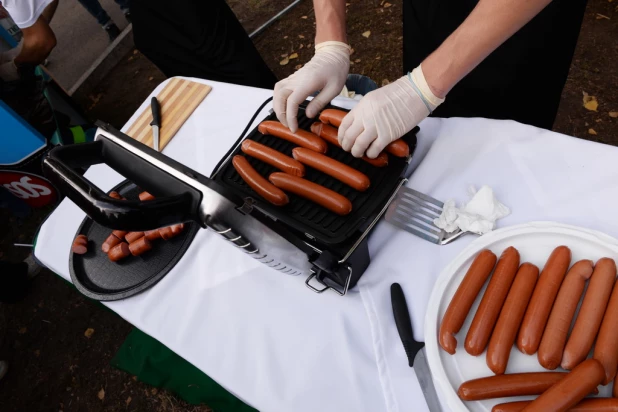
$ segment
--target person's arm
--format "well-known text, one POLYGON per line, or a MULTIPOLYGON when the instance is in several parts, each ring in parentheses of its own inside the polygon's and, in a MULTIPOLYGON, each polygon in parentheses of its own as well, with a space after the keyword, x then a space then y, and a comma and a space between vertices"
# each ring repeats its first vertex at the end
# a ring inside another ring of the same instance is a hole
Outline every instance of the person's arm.
POLYGON ((315 44, 327 41, 338 41, 343 43, 347 43, 346 24, 346 0, 313 0, 316 20, 316 33, 315 44))
POLYGON ((480 0, 476 7, 461 25, 443 42, 441 46, 422 62, 422 70, 429 86, 435 95, 442 98, 463 78, 499 46, 528 22, 552 1, 550 0, 480 0))
POLYGON ((51 21, 54 15, 56 10, 59 3, 59 1, 57 0, 53 0, 44 10, 42 14, 42 15, 46 20, 49 24, 51 21))
POLYGON ((17 65, 24 64, 38 64, 42 63, 56 45, 56 38, 46 19, 42 14, 32 26, 22 29, 23 37, 23 44, 21 52, 14 60, 17 65))

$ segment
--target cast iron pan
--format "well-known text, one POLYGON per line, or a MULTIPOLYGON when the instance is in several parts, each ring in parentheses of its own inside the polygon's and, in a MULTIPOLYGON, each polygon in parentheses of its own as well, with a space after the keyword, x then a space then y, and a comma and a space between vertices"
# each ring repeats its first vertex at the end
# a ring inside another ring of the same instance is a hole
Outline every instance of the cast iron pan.
MULTIPOLYGON (((118 262, 111 262, 101 249, 101 245, 113 230, 97 224, 86 216, 75 236, 82 234, 88 236, 88 252, 82 256, 71 252, 69 264, 72 282, 81 293, 90 298, 101 301, 110 301, 124 299, 137 294, 154 285, 166 275, 182 257, 188 248, 200 227, 195 223, 185 223, 185 228, 181 234, 169 240, 158 239, 153 242, 153 248, 139 257, 130 256, 118 262)), ((132 182, 124 181, 113 189, 125 198, 137 200, 141 190, 132 182)))

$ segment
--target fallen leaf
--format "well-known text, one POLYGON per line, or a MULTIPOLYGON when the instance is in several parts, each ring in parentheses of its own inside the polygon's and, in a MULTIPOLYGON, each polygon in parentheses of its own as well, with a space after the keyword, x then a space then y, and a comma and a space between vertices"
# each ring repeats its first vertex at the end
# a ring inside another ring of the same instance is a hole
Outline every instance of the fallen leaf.
POLYGON ((19 329, 18 332, 20 334, 25 334, 27 332, 27 328, 25 327, 23 327, 19 329))
POLYGON ((301 16, 301 19, 306 19, 309 17, 305 15, 306 16, 301 16))
MULTIPOLYGON (((350 6, 351 3, 346 3, 346 6, 350 6)), ((610 0, 610 1, 611 1, 612 0, 610 0)))
POLYGON ((300 63, 299 65, 297 65, 293 68, 296 70, 300 70, 298 69, 302 68, 302 66, 300 63))
POLYGON ((287 39, 289 37, 287 35, 283 37, 283 39, 287 39))
POLYGON ((299 46, 299 50, 303 49, 304 48, 304 44, 300 44, 299 46))
POLYGON ((392 23, 390 21, 386 21, 385 23, 386 25, 390 25, 392 23))
POLYGON ((100 400, 104 400, 105 396, 105 392, 103 388, 101 388, 101 389, 98 393, 98 395, 97 395, 100 400))
POLYGON ((154 387, 151 391, 152 396, 153 395, 156 395, 158 392, 159 391, 155 388, 154 387))
POLYGON ((288 54, 282 54, 281 57, 282 58, 288 57, 288 54))
POLYGON ((369 31, 366 31, 363 33, 362 34, 363 37, 368 38, 370 37, 371 33, 371 31, 367 30, 369 31))
POLYGON ((350 61, 350 65, 353 66, 355 63, 352 61, 350 61))
POLYGON ((151 76, 151 77, 148 78, 148 81, 151 81, 155 78, 151 76))
POLYGON ((134 58, 135 57, 131 56, 128 58, 128 61, 132 61, 134 58))
POLYGON ((591 127, 588 131, 589 134, 593 135, 597 135, 597 132, 592 128, 591 127))
POLYGON ((609 18, 608 16, 598 13, 597 12, 596 17, 597 20, 604 19, 610 20, 610 16, 609 18))
POLYGON ((603 120, 599 118, 600 119, 596 119, 595 122, 599 123, 603 120))
POLYGON ((310 44, 306 44, 308 45, 305 47, 310 48, 312 47, 312 43, 308 43, 310 44))
POLYGON ((384 3, 383 7, 386 8, 388 8, 392 6, 392 4, 387 2, 385 3, 384 3))
POLYGON ((583 104, 586 109, 592 111, 597 111, 598 106, 598 102, 595 96, 588 95, 586 92, 583 92, 583 104))
POLYGON ((376 60, 380 60, 381 58, 382 57, 378 56, 374 59, 376 60))
POLYGON ((355 59, 354 63, 355 62, 356 63, 360 63, 361 61, 361 59, 355 59))
POLYGON ((618 118, 618 111, 611 111, 610 113, 609 111, 609 116, 613 118, 618 118))
POLYGON ((355 51, 353 48, 351 48, 350 53, 350 55, 353 55, 355 51))
POLYGON ((84 336, 88 338, 91 338, 95 331, 93 328, 89 328, 84 332, 84 336))
POLYGON ((292 53, 289 57, 290 60, 295 59, 299 58, 298 57, 298 54, 296 53, 292 53))
POLYGON ((380 2, 380 6, 382 6, 384 4, 385 0, 383 0, 380 2))
POLYGON ((585 125, 586 127, 590 125, 589 124, 588 122, 585 122, 585 125))
POLYGON ((382 87, 387 85, 391 82, 387 79, 383 79, 381 84, 382 86, 382 87))
POLYGON ((130 395, 125 402, 126 406, 127 406, 131 403, 132 399, 130 395))
POLYGON ((287 65, 289 62, 289 58, 285 57, 287 58, 285 58, 278 63, 283 66, 283 65, 287 65))
POLYGON ((304 39, 306 37, 303 35, 299 35, 297 36, 301 39, 304 39))

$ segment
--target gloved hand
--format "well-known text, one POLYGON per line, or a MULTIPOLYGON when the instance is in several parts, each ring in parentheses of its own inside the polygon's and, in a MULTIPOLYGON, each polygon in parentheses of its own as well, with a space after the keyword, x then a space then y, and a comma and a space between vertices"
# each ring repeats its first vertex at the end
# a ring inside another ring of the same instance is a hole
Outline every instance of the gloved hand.
POLYGON ((348 75, 350 60, 350 47, 345 43, 334 41, 328 41, 316 45, 314 57, 304 66, 289 77, 278 82, 274 89, 274 110, 280 122, 290 128, 292 132, 296 132, 298 128, 297 115, 299 106, 309 96, 319 90, 320 92, 307 106, 306 115, 312 118, 335 97, 342 91, 348 75))
POLYGON ((14 59, 20 54, 23 47, 24 40, 22 39, 19 44, 15 47, 5 52, 0 52, 0 79, 7 81, 14 81, 20 78, 19 71, 14 63, 14 59))
POLYGON ((388 85, 380 88, 369 93, 361 99, 357 106, 346 115, 339 128, 338 135, 339 142, 343 149, 351 152, 352 156, 359 157, 365 155, 370 158, 375 158, 390 143, 406 134, 445 100, 437 97, 432 93, 419 66, 407 75, 388 85))

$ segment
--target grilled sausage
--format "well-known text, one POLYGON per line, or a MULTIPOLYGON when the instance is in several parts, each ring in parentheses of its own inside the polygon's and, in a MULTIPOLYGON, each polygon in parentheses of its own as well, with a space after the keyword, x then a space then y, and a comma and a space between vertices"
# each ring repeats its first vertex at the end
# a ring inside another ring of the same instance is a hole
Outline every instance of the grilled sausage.
MULTIPOLYGON (((311 127, 311 131, 315 134, 337 147, 341 147, 338 141, 338 130, 332 126, 319 122, 314 122, 311 127)), ((388 165, 388 156, 386 153, 382 152, 374 159, 369 158, 364 155, 361 159, 366 162, 371 164, 376 167, 384 167, 388 165)))
POLYGON ((544 392, 536 399, 523 409, 523 411, 545 411, 560 412, 568 410, 579 402, 601 383, 605 377, 605 373, 603 367, 600 362, 594 359, 588 359, 578 365, 560 381, 544 392))
POLYGON ((144 232, 144 236, 150 241, 153 241, 157 239, 162 238, 158 229, 155 230, 152 230, 144 232))
POLYGON ((238 155, 233 158, 233 166, 241 177, 252 189, 266 200, 274 205, 281 206, 288 204, 289 200, 287 195, 282 190, 278 188, 263 177, 251 166, 245 157, 238 155))
POLYGON ((569 248, 565 246, 559 246, 553 251, 541 273, 527 309, 516 341, 518 349, 522 352, 530 355, 536 352, 540 343, 551 309, 561 284, 564 278, 570 263, 571 257, 571 252, 569 248))
POLYGON ((302 177, 305 175, 305 167, 297 160, 283 154, 278 151, 257 142, 250 140, 245 140, 241 146, 242 151, 246 154, 272 166, 284 172, 295 176, 302 177))
POLYGON ((343 119, 348 113, 344 111, 335 109, 325 109, 320 113, 319 120, 326 124, 330 124, 336 127, 340 126, 343 119))
POLYGON ((514 342, 525 311, 535 286, 538 278, 539 270, 535 265, 528 263, 523 263, 520 267, 506 298, 490 340, 486 356, 486 362, 489 368, 496 374, 502 374, 505 372, 514 342))
POLYGON ((492 252, 488 250, 482 250, 477 256, 468 270, 462 281, 450 302, 440 325, 439 338, 439 343, 442 348, 450 354, 456 353, 457 341, 455 336, 459 331, 464 323, 469 311, 482 287, 493 269, 497 259, 496 255, 492 252))
POLYGON ((126 234, 130 233, 127 231, 115 230, 111 232, 113 233, 112 234, 118 238, 122 240, 125 238, 126 234))
POLYGON ((618 379, 614 379, 613 388, 612 394, 614 398, 618 398, 618 379))
POLYGON ((560 365, 569 330, 579 301, 583 292, 586 282, 592 274, 593 270, 592 260, 582 260, 575 263, 568 272, 560 288, 547 323, 538 351, 537 357, 539 362, 544 368, 552 370, 556 369, 560 365))
POLYGON ((124 258, 125 258, 131 254, 129 246, 126 242, 121 242, 109 250, 108 257, 112 262, 116 262, 124 258))
POLYGON ((149 193, 145 191, 139 194, 139 197, 140 201, 147 201, 154 200, 155 198, 154 196, 149 193))
POLYGON ((182 224, 178 224, 171 226, 173 236, 176 236, 180 234, 184 229, 184 224, 180 223, 182 224))
POLYGON ((130 244, 134 242, 144 236, 144 232, 130 232, 125 236, 125 240, 130 244))
POLYGON ((176 224, 178 225, 174 225, 159 229, 159 233, 161 237, 165 240, 168 240, 180 234, 184 228, 184 224, 176 224))
POLYGON ((322 154, 303 148, 293 148, 293 158, 304 164, 322 172, 346 184, 359 191, 364 191, 368 189, 370 185, 370 179, 364 174, 342 163, 322 154))
MULTIPOLYGON (((572 412, 618 412, 618 399, 612 398, 593 398, 591 399, 585 398, 567 411, 572 412)), ((492 409, 492 412, 520 412, 533 401, 517 401, 515 402, 509 402, 495 405, 492 409)))
POLYGON ((118 192, 114 191, 111 191, 108 196, 118 200, 126 200, 125 198, 121 196, 118 192))
POLYGON ((593 358, 599 360, 604 367, 606 375, 602 384, 606 385, 615 378, 618 364, 618 287, 615 282, 613 289, 607 308, 604 315, 594 348, 593 358))
POLYGON ((585 359, 591 349, 600 327, 616 277, 617 269, 614 260, 609 258, 602 258, 596 264, 571 334, 570 335, 565 347, 561 363, 562 368, 569 370, 576 366, 585 359))
POLYGON ((110 234, 102 245, 101 249, 104 253, 108 253, 111 248, 112 248, 121 242, 121 239, 117 238, 114 234, 110 234))
POLYGON ((401 139, 397 139, 389 144, 385 147, 385 151, 395 156, 400 157, 406 157, 410 154, 409 147, 407 143, 401 139))
POLYGON ((326 153, 327 145, 323 140, 313 133, 300 129, 296 133, 292 133, 288 128, 279 122, 275 121, 263 121, 258 127, 259 132, 263 134, 269 134, 281 138, 299 146, 321 153, 326 153))
POLYGON ((142 236, 142 237, 135 241, 129 244, 129 248, 132 255, 134 256, 138 256, 152 249, 152 245, 150 241, 144 236, 142 236))
POLYGON ((520 260, 519 252, 514 247, 508 247, 501 255, 481 301, 465 339, 464 346, 466 351, 473 356, 477 356, 483 352, 486 347, 509 290, 516 275, 520 260))
POLYGON ((537 395, 542 393, 565 377, 568 374, 564 372, 535 372, 531 373, 525 373, 505 374, 486 377, 470 380, 461 384, 458 390, 458 394, 461 399, 467 401, 472 401, 496 398, 515 396, 537 395))
POLYGON ((87 253, 87 249, 88 240, 86 236, 84 235, 78 235, 74 240, 73 244, 72 245, 72 249, 73 253, 78 254, 83 254, 87 253))
POLYGON ((316 203, 333 212, 339 215, 347 215, 352 209, 352 204, 347 198, 331 190, 310 181, 304 179, 279 172, 275 172, 270 175, 269 179, 274 185, 283 190, 288 191, 316 203))

